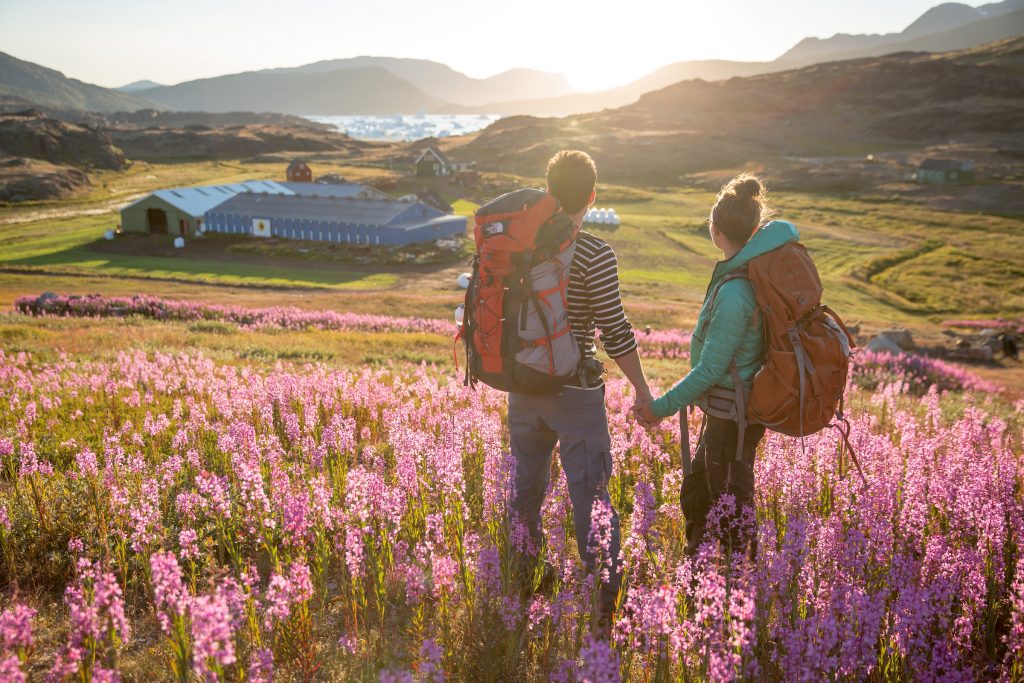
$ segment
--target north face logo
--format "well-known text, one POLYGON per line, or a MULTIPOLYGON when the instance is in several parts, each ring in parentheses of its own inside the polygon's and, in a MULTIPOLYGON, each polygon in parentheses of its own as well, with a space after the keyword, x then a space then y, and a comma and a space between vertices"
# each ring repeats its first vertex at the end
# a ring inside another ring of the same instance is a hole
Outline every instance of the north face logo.
POLYGON ((485 228, 485 232, 490 236, 496 235, 505 232, 506 228, 505 224, 501 222, 495 222, 488 224, 485 228))

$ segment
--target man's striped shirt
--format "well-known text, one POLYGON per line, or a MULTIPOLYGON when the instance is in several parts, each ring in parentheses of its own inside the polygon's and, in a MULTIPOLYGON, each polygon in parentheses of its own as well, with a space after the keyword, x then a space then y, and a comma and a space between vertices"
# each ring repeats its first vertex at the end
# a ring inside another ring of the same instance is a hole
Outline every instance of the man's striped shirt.
POLYGON ((578 236, 568 285, 569 319, 571 328, 586 357, 594 357, 596 352, 595 341, 595 327, 600 330, 602 346, 612 359, 622 356, 638 347, 631 325, 625 315, 621 301, 616 257, 611 247, 601 239, 587 232, 581 231, 578 236))

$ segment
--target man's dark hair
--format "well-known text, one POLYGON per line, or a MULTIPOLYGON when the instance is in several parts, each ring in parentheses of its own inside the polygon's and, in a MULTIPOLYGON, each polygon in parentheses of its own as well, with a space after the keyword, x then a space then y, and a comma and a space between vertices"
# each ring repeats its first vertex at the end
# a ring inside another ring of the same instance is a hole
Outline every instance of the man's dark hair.
POLYGON ((554 155, 548 163, 546 175, 548 187, 551 193, 559 202, 563 210, 569 214, 574 214, 586 207, 596 186, 597 172, 593 159, 585 152, 577 150, 562 150, 554 155))

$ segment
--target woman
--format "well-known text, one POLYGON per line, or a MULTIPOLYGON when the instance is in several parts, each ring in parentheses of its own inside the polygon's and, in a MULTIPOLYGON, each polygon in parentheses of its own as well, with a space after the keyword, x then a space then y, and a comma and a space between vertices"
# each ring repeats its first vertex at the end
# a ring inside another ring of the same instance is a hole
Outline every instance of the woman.
MULTIPOLYGON (((686 473, 681 490, 681 503, 686 522, 687 554, 694 554, 703 540, 707 515, 723 492, 734 495, 738 512, 746 505, 753 505, 755 452, 766 431, 763 425, 749 423, 742 438, 742 449, 738 449, 738 426, 736 421, 722 416, 731 412, 735 417, 735 377, 748 393, 763 356, 762 330, 751 283, 743 276, 747 262, 800 237, 790 222, 774 221, 761 225, 771 214, 760 178, 742 173, 722 188, 710 215, 709 228, 712 241, 724 256, 714 269, 691 342, 691 371, 662 397, 634 408, 635 415, 647 427, 694 404, 700 406, 706 415, 691 471, 686 473)), ((728 535, 735 549, 757 539, 744 539, 734 525, 728 535)))

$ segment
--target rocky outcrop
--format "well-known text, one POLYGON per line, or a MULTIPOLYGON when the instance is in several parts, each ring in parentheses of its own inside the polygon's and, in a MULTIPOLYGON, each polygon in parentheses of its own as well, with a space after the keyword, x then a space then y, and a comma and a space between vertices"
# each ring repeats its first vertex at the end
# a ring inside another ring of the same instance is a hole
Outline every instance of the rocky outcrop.
POLYGON ((115 144, 106 132, 90 126, 56 120, 34 110, 27 110, 17 113, 0 115, 0 150, 10 156, 46 161, 53 164, 83 168, 120 170, 126 167, 125 155, 115 144))
POLYGON ((116 128, 110 130, 113 140, 130 158, 143 160, 206 159, 236 159, 279 152, 345 152, 349 156, 360 156, 363 149, 373 146, 373 143, 357 141, 341 133, 306 127, 258 124, 254 125, 238 125, 215 127, 196 124, 185 127, 116 128))
POLYGON ((14 157, 0 157, 0 201, 13 203, 27 201, 66 198, 87 190, 91 185, 87 176, 83 171, 69 166, 54 164, 44 161, 14 157))

